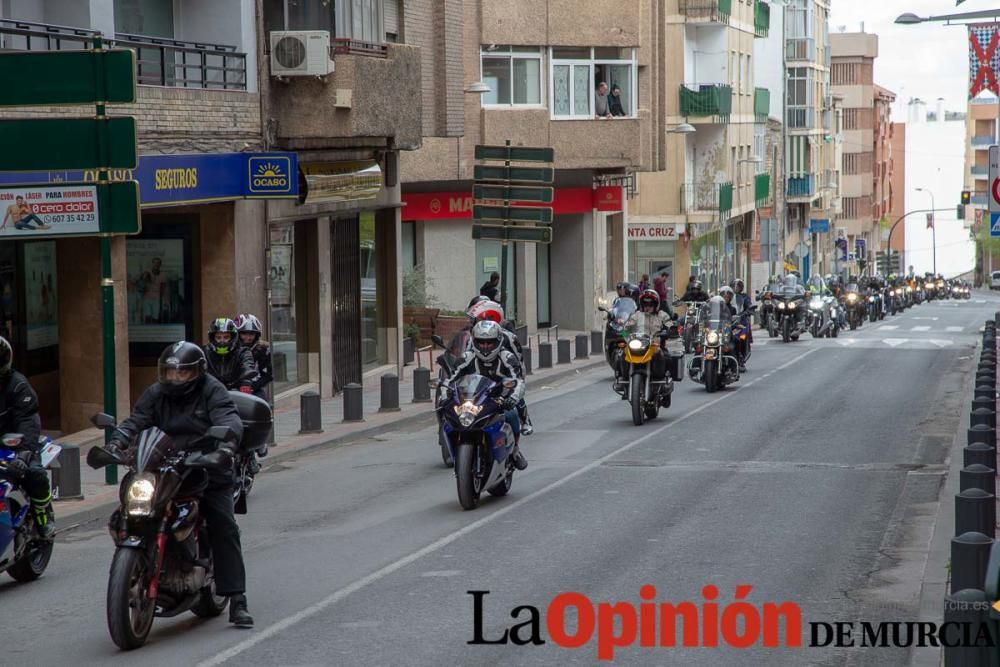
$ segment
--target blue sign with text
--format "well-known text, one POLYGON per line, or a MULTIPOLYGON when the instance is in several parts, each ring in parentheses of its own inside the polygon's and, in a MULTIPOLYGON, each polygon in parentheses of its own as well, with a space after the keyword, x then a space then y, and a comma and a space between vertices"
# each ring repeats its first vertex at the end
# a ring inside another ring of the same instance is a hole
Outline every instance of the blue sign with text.
MULTIPOLYGON (((140 192, 140 207, 147 208, 216 202, 247 198, 265 199, 298 198, 298 177, 297 154, 290 152, 267 153, 141 155, 135 170, 116 169, 108 171, 112 181, 138 180, 140 192)), ((98 170, 83 171, 0 173, 0 187, 7 185, 33 185, 63 182, 97 182, 98 170)))
POLYGON ((830 230, 830 219, 810 219, 809 232, 812 233, 828 233, 830 230))
POLYGON ((990 237, 1000 237, 1000 213, 996 212, 990 212, 990 237))

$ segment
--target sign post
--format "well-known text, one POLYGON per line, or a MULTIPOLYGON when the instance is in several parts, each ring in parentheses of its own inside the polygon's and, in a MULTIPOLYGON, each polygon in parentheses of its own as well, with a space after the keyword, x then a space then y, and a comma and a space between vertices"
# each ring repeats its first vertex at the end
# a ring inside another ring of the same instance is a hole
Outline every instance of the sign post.
POLYGON ((501 244, 500 271, 501 275, 500 302, 506 314, 507 308, 507 255, 509 242, 551 243, 552 237, 551 224, 553 220, 552 206, 526 205, 521 204, 552 204, 554 196, 554 167, 525 167, 511 166, 512 162, 554 163, 554 152, 552 148, 514 147, 508 139, 503 146, 476 145, 474 158, 483 162, 503 160, 503 166, 476 165, 474 169, 472 238, 498 240, 501 244), (531 226, 516 226, 517 222, 527 223, 531 226), (502 224, 478 224, 484 221, 502 224))
MULTIPOLYGON (((0 85, 6 92, 0 106, 94 104, 96 108, 93 118, 41 118, 0 120, 0 144, 7 148, 0 160, 0 171, 38 171, 68 169, 99 169, 97 183, 64 183, 57 187, 0 189, 0 197, 10 197, 26 213, 13 223, 23 236, 100 235, 102 322, 103 385, 104 411, 115 417, 117 410, 114 293, 112 273, 111 235, 137 233, 140 226, 137 182, 112 183, 108 169, 134 169, 137 165, 136 124, 134 117, 107 117, 106 103, 135 103, 136 72, 135 53, 129 50, 104 50, 102 39, 97 37, 90 51, 13 52, 0 54, 0 85), (35 227, 24 221, 33 219, 35 227)), ((117 484, 117 466, 105 468, 105 483, 117 484)), ((105 432, 105 443, 112 434, 105 432)))
POLYGON ((988 176, 990 185, 989 200, 990 232, 990 237, 1000 237, 1000 146, 996 145, 991 145, 989 149, 989 169, 988 176))

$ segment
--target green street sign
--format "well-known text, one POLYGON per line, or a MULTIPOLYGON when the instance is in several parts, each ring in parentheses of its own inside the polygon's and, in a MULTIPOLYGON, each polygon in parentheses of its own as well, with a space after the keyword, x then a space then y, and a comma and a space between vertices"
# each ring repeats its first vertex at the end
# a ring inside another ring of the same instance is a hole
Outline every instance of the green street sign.
POLYGON ((541 227, 492 226, 474 224, 472 228, 472 239, 477 240, 491 240, 551 243, 552 239, 552 227, 541 227))
POLYGON ((134 103, 136 98, 136 63, 134 51, 127 49, 115 49, 104 51, 90 50, 68 51, 27 51, 0 53, 0 88, 3 92, 0 102, 0 106, 56 105, 106 103, 134 103))
POLYGON ((493 206, 473 205, 473 218, 477 220, 486 220, 528 222, 544 224, 551 224, 553 220, 553 210, 549 207, 513 207, 493 206))
POLYGON ((98 191, 100 218, 100 233, 105 234, 138 234, 141 230, 141 220, 139 196, 139 185, 137 181, 128 181, 98 184, 98 191))
POLYGON ((134 234, 140 232, 139 190, 137 181, 108 183, 80 182, 66 182, 0 187, 0 241, 47 237, 88 236, 103 234, 134 234))
POLYGON ((547 147, 524 147, 477 145, 475 149, 475 160, 496 160, 526 162, 554 162, 554 149, 547 147))
POLYGON ((136 124, 134 117, 93 117, 89 118, 25 118, 0 120, 0 171, 48 171, 111 168, 134 169, 137 165, 136 124))
POLYGON ((54 171, 92 169, 135 169, 137 159, 136 150, 135 117, 127 116, 98 118, 15 118, 0 121, 0 171, 54 171))
POLYGON ((474 170, 474 177, 475 181, 525 182, 551 184, 554 180, 554 169, 549 167, 516 167, 475 165, 474 170))
POLYGON ((486 185, 474 184, 473 191, 474 200, 512 201, 548 203, 553 203, 554 191, 552 187, 510 186, 502 185, 486 185))

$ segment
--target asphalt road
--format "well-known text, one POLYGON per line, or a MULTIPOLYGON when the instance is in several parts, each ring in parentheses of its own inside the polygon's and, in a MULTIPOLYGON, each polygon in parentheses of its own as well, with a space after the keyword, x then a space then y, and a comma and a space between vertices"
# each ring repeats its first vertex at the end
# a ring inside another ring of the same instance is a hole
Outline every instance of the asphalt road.
MULTIPOLYGON (((717 586, 719 615, 734 600, 737 585, 753 586, 745 600, 759 610, 765 602, 796 602, 804 622, 915 620, 932 524, 960 411, 966 409, 978 329, 1000 304, 992 297, 925 305, 834 340, 758 341, 747 375, 733 388, 711 395, 687 379, 678 386, 672 407, 642 427, 633 427, 627 405, 611 392, 605 368, 547 387, 528 388, 537 433, 522 444, 531 466, 516 476, 509 497, 485 500, 474 512, 459 509, 453 476, 440 465, 433 431, 397 432, 278 464, 260 477, 242 526, 255 629, 246 631, 188 616, 157 620, 148 645, 133 654, 118 653, 105 630, 104 595, 113 545, 102 525, 90 525, 62 536, 46 576, 31 584, 0 583, 8 637, 0 664, 48 665, 232 665, 552 665, 597 663, 597 633, 579 649, 559 648, 547 628, 545 610, 561 592, 578 592, 593 601, 625 601, 639 609, 641 586, 655 586, 654 603, 691 601, 704 612, 703 586, 717 586), (475 632, 472 590, 489 591, 482 599, 482 636, 493 641, 512 625, 529 619, 527 609, 512 621, 511 610, 524 604, 539 608, 541 645, 469 645, 475 632)), ((776 664, 906 664, 906 650, 807 648, 639 648, 637 643, 614 654, 620 664, 749 665, 776 664)), ((566 633, 577 632, 576 612, 567 613, 566 633)))

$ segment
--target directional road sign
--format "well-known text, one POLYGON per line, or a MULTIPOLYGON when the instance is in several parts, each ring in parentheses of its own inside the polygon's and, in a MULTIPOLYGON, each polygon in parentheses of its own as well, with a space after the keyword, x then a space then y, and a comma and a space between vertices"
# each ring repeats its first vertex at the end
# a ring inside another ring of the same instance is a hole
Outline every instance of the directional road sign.
POLYGON ((135 73, 135 52, 129 49, 113 49, 101 51, 92 50, 66 51, 23 51, 0 54, 0 88, 3 92, 2 105, 16 106, 109 103, 134 103, 136 98, 135 73), (94 75, 99 72, 100 80, 94 75))
POLYGON ((552 239, 552 228, 548 226, 536 227, 497 226, 474 224, 472 228, 472 238, 474 239, 550 243, 552 239))
POLYGON ((553 220, 553 209, 549 207, 517 207, 511 206, 507 207, 499 206, 473 205, 473 218, 477 220, 487 220, 521 222, 531 222, 543 224, 551 224, 553 220))
POLYGON ((553 203, 554 189, 549 187, 514 186, 502 185, 486 185, 474 184, 473 191, 473 199, 478 200, 507 201, 553 203))
POLYGON ((549 167, 517 167, 477 165, 474 168, 474 180, 479 181, 518 182, 527 183, 550 184, 554 182, 554 169, 549 167))
POLYGON ((550 147, 523 147, 476 145, 475 150, 475 160, 495 160, 525 162, 554 162, 554 149, 550 147))
POLYGON ((104 168, 135 169, 137 162, 136 137, 136 122, 132 116, 95 118, 29 118, 2 120, 0 126, 0 171, 41 171, 82 170, 104 168))

